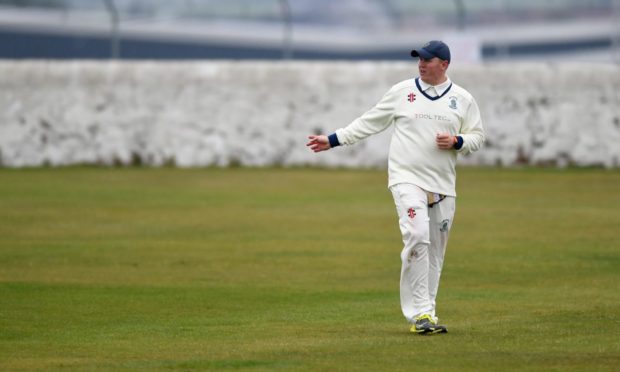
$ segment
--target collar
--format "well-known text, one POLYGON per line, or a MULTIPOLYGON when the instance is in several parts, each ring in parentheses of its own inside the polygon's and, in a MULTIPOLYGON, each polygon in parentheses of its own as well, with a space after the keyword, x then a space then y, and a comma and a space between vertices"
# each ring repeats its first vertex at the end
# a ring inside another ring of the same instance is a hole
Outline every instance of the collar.
POLYGON ((436 100, 442 97, 451 89, 452 83, 449 77, 446 80, 446 81, 436 86, 433 86, 424 82, 418 76, 415 80, 418 90, 426 97, 431 100, 436 100), (428 90, 432 86, 438 94, 438 96, 434 97, 428 95, 428 90))
POLYGON ((422 90, 422 91, 426 91, 430 88, 433 87, 437 93, 437 94, 441 96, 445 91, 452 83, 449 77, 447 77, 446 81, 438 85, 434 86, 426 83, 420 79, 418 77, 419 84, 422 90))

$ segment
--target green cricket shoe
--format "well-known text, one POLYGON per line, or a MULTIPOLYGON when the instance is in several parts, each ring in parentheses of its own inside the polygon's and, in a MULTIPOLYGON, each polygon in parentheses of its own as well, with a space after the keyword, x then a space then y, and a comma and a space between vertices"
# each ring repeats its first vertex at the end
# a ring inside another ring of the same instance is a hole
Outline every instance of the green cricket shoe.
POLYGON ((410 332, 418 334, 431 334, 446 333, 448 332, 446 327, 442 325, 438 325, 429 314, 424 314, 416 318, 415 322, 411 328, 410 332))

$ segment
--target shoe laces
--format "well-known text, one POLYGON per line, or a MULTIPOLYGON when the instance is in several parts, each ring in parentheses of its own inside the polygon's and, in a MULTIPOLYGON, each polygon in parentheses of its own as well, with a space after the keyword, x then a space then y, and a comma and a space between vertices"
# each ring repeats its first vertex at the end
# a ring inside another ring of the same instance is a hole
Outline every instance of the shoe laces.
POLYGON ((427 320, 429 323, 434 324, 435 324, 435 322, 433 318, 428 314, 424 314, 415 318, 416 322, 416 323, 421 321, 423 320, 427 320))

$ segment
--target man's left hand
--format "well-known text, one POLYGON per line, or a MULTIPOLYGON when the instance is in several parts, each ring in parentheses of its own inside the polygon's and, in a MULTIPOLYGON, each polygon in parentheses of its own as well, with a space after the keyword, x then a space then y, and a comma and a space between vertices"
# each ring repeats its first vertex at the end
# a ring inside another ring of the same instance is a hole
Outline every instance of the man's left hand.
POLYGON ((454 148, 454 146, 457 142, 457 138, 448 133, 438 133, 436 137, 436 141, 437 145, 440 149, 449 150, 454 148))

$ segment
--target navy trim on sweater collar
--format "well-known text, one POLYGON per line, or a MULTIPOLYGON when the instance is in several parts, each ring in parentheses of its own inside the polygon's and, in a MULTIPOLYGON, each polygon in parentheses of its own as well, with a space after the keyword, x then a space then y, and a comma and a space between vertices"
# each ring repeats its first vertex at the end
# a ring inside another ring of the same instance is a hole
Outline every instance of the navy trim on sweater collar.
POLYGON ((427 98, 430 100, 434 101, 441 98, 449 92, 452 86, 452 83, 450 83, 450 85, 448 87, 441 95, 434 97, 429 96, 425 91, 423 91, 420 85, 419 80, 420 78, 418 77, 414 79, 416 80, 415 81, 417 89, 427 98))

